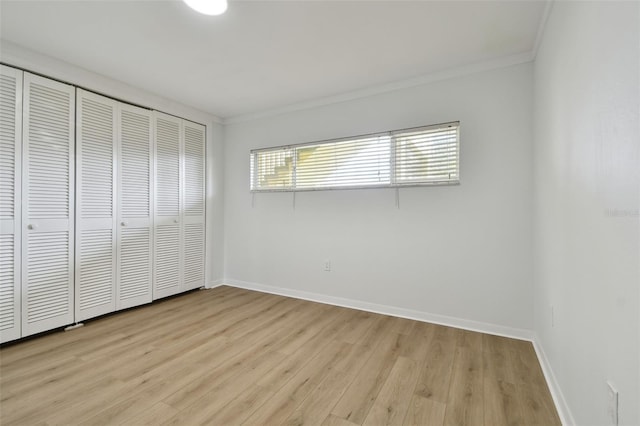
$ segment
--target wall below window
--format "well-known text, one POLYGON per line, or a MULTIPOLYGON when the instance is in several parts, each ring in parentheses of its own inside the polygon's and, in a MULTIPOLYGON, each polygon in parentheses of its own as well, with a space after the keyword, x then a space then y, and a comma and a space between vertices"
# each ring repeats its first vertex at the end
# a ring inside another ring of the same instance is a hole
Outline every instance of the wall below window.
POLYGON ((639 238, 640 148, 640 7, 638 2, 555 2, 535 64, 534 81, 534 163, 535 167, 534 264, 535 329, 569 410, 579 425, 613 425, 608 413, 607 380, 619 390, 619 425, 636 425, 640 423, 639 318, 640 264, 639 238))
POLYGON ((318 295, 327 300, 357 301, 362 306, 390 307, 397 312, 415 312, 456 319, 468 324, 475 322, 516 333, 533 328, 531 211, 532 171, 531 157, 532 109, 532 64, 525 63, 340 103, 225 126, 225 280, 240 285, 276 287, 291 294, 318 295), (445 122, 461 121, 461 185, 408 188, 399 190, 399 208, 393 189, 341 190, 296 193, 267 193, 249 193, 249 149, 312 141, 445 122), (323 261, 331 261, 331 272, 323 271, 323 261))

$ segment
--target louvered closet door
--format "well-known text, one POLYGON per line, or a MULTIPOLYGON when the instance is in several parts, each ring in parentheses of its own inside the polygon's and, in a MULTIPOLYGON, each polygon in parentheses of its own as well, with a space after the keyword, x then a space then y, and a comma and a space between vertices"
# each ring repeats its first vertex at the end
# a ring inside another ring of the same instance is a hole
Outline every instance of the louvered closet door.
POLYGON ((22 194, 23 200, 22 245, 22 336, 74 323, 73 263, 74 221, 74 129, 75 88, 70 86, 24 72, 23 147, 22 194))
POLYGON ((116 126, 117 102, 78 88, 77 93, 76 196, 76 217, 75 308, 76 322, 114 311, 116 306, 116 210, 114 199, 116 178, 115 173, 116 126))
POLYGON ((118 182, 117 201, 118 206, 117 267, 117 293, 116 308, 121 309, 152 302, 152 194, 153 190, 152 173, 152 156, 151 111, 120 103, 119 119, 118 182))
POLYGON ((205 260, 205 127, 201 125, 187 121, 183 121, 183 139, 184 143, 183 156, 183 180, 184 184, 182 216, 183 236, 183 291, 204 286, 205 260))
POLYGON ((160 298, 172 295, 182 291, 181 280, 182 235, 180 222, 181 184, 180 180, 181 168, 181 142, 182 120, 178 118, 154 111, 155 129, 155 198, 154 243, 154 299, 160 298))
POLYGON ((21 152, 22 86, 23 72, 0 64, 0 343, 16 339, 21 336, 21 319, 20 310, 21 292, 20 271, 21 215, 21 152))

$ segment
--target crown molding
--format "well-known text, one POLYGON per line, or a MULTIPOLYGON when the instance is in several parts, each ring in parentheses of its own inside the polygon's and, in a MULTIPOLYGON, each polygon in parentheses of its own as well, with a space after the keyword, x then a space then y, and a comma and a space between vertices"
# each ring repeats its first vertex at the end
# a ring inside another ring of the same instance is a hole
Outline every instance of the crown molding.
POLYGON ((501 58, 426 74, 421 76, 348 92, 338 95, 325 97, 293 104, 287 106, 265 110, 260 112, 245 114, 224 118, 223 123, 227 125, 267 118, 283 114, 325 106, 378 95, 389 92, 415 87, 453 78, 517 65, 533 61, 533 53, 529 52, 506 56, 501 58))

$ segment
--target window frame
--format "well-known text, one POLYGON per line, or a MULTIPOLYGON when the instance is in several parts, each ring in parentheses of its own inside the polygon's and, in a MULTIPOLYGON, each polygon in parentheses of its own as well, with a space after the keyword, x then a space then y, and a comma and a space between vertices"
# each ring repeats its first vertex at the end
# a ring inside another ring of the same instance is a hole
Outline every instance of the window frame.
POLYGON ((250 151, 250 171, 249 188, 251 193, 282 192, 298 192, 365 189, 397 188, 431 186, 440 186, 459 185, 461 180, 460 171, 461 160, 460 155, 460 121, 453 121, 443 123, 364 134, 309 142, 252 149, 250 151), (319 187, 306 187, 300 188, 296 187, 297 158, 296 149, 325 144, 330 144, 359 139, 376 137, 386 137, 390 138, 389 147, 389 183, 377 184, 363 184, 339 186, 319 187), (419 131, 425 131, 437 129, 444 129, 449 127, 456 127, 456 148, 455 153, 457 178, 453 179, 409 182, 396 182, 396 176, 397 159, 396 154, 396 134, 419 131), (257 153, 275 151, 290 151, 293 159, 293 165, 291 185, 286 187, 256 188, 258 176, 254 168, 254 163, 257 159, 257 153))

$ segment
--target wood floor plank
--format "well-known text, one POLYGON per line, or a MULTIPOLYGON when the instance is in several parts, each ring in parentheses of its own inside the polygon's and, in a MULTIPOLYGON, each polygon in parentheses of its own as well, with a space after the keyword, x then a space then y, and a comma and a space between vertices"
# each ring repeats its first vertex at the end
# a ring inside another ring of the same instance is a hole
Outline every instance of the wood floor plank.
MULTIPOLYGON (((237 344, 230 347, 222 353, 220 357, 211 359, 211 368, 204 370, 200 376, 183 387, 179 387, 174 393, 167 397, 162 401, 175 408, 181 410, 191 405, 208 393, 211 389, 216 387, 228 380, 241 371, 246 366, 256 361, 257 355, 253 346, 259 346, 277 337, 282 330, 270 330, 269 334, 255 341, 246 341, 241 345, 237 344)), ((265 352, 261 350, 260 355, 264 356, 265 352)))
POLYGON ((375 348, 371 356, 364 365, 336 406, 332 411, 333 414, 355 423, 361 424, 365 419, 368 413, 393 366, 398 356, 401 349, 399 343, 405 341, 397 334, 389 332, 384 334, 383 338, 375 348))
POLYGON ((444 417, 446 408, 446 404, 441 403, 431 399, 424 398, 415 394, 411 400, 408 411, 403 423, 404 426, 442 426, 444 422, 444 417))
POLYGON ((236 364, 226 371, 226 380, 218 380, 218 384, 210 386, 208 390, 192 403, 184 408, 172 418, 162 424, 165 425, 204 424, 212 424, 212 419, 216 417, 222 408, 246 391, 255 383, 256 379, 283 360, 284 356, 278 352, 270 351, 261 354, 254 358, 247 361, 247 365, 236 364))
POLYGON ((281 424, 290 426, 313 425, 320 425, 325 418, 329 415, 332 408, 339 399, 346 389, 352 377, 347 373, 338 370, 334 370, 312 391, 286 420, 281 424))
POLYGON ((124 393, 129 392, 131 388, 117 379, 110 376, 95 377, 85 373, 81 380, 61 381, 59 386, 43 386, 47 391, 36 396, 29 394, 22 400, 3 403, 0 415, 0 424, 5 425, 13 424, 21 425, 52 421, 52 414, 63 413, 67 416, 76 418, 78 412, 73 410, 80 401, 94 400, 95 396, 100 395, 101 402, 105 393, 118 392, 124 393))
POLYGON ((55 332, 0 346, 0 425, 16 425, 151 424, 268 425, 272 424, 354 426, 362 423, 408 425, 560 425, 560 421, 531 343, 382 315, 228 287, 189 293, 85 322, 85 327, 68 332, 55 332))
POLYGON ((302 402, 322 381, 329 372, 333 370, 333 365, 351 349, 352 345, 347 343, 334 341, 320 349, 319 353, 297 373, 264 404, 243 423, 247 425, 257 425, 280 424, 291 415, 302 402))
POLYGON ((540 364, 537 358, 533 345, 529 342, 525 342, 530 346, 529 350, 522 350, 522 346, 518 349, 511 350, 511 356, 512 376, 516 384, 532 385, 538 387, 547 388, 547 384, 540 364))
POLYGON ((394 317, 391 321, 393 322, 392 331, 396 333, 406 335, 411 335, 412 331, 416 325, 416 321, 398 317, 394 317))
POLYGON ((422 364, 429 350, 429 344, 432 342, 435 329, 434 327, 424 327, 420 324, 414 322, 414 326, 410 329, 409 334, 401 334, 400 338, 403 342, 400 344, 401 348, 398 355, 412 359, 420 364, 422 364))
POLYGON ((348 421, 340 417, 338 417, 334 415, 328 415, 324 420, 321 426, 353 426, 357 424, 348 421))
POLYGON ((522 415, 528 425, 536 426, 551 425, 549 426, 561 425, 560 419, 548 392, 547 388, 540 388, 536 386, 521 385, 517 385, 517 396, 518 402, 522 410, 522 415))
POLYGON ((463 425, 468 426, 484 424, 483 372, 482 361, 478 355, 478 351, 462 347, 457 347, 455 353, 453 365, 444 423, 446 425, 463 425))
POLYGON ((273 392, 265 388, 256 385, 251 387, 243 392, 219 410, 212 414, 208 419, 211 425, 240 425, 255 411, 255 407, 260 407, 267 401, 273 397, 273 392))
POLYGON ((479 351, 483 349, 483 333, 460 329, 456 331, 458 335, 457 340, 457 346, 472 350, 479 351))
POLYGON ((501 381, 514 384, 515 380, 513 364, 513 360, 514 354, 508 343, 500 337, 496 336, 483 336, 483 348, 482 355, 485 378, 491 379, 495 381, 501 381))
POLYGON ((427 345, 427 351, 421 368, 416 386, 416 394, 422 397, 443 403, 447 403, 457 336, 457 331, 451 328, 442 326, 435 326, 432 336, 427 345))
MULTIPOLYGON (((275 392, 294 375, 306 365, 318 352, 322 346, 334 340, 335 334, 326 335, 325 330, 321 330, 315 337, 312 344, 306 345, 301 345, 295 352, 290 355, 279 365, 269 372, 256 383, 261 386, 275 392)), ((336 323, 342 323, 342 317, 338 313, 333 321, 336 323)), ((334 330, 334 323, 330 323, 324 328, 330 330, 334 330)))
POLYGON ((521 407, 518 403, 517 392, 516 386, 511 383, 491 377, 485 377, 484 382, 484 424, 488 425, 503 426, 525 424, 521 407))
POLYGON ((170 418, 176 414, 177 410, 161 402, 158 402, 147 410, 142 411, 141 413, 126 420, 121 423, 122 426, 156 426, 160 424, 168 418, 170 418))
POLYGON ((417 379, 416 371, 418 367, 417 362, 405 357, 398 357, 392 369, 362 425, 369 426, 396 425, 401 425, 408 409, 417 379))
POLYGON ((374 324, 378 317, 377 315, 368 312, 358 311, 355 321, 352 321, 342 332, 339 337, 339 339, 348 343, 357 344, 360 339, 365 335, 367 330, 374 324))

